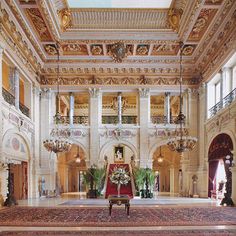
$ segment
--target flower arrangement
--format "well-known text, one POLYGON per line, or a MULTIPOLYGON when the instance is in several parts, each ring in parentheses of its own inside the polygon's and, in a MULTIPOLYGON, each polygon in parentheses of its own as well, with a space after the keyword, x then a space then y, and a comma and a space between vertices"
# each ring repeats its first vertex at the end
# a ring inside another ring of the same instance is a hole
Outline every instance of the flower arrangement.
POLYGON ((110 176, 109 177, 111 182, 117 185, 118 196, 120 196, 120 189, 121 185, 125 185, 129 183, 130 179, 130 177, 128 173, 125 169, 125 168, 118 166, 114 168, 110 176))

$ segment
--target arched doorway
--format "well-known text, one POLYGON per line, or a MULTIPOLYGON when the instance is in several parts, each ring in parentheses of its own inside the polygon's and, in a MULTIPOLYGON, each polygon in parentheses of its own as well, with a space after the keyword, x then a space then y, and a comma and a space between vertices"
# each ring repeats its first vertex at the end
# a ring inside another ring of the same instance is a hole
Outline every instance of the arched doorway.
POLYGON ((58 158, 58 175, 57 173, 58 178, 57 183, 58 181, 59 189, 60 193, 75 192, 83 192, 85 191, 85 187, 83 183, 83 176, 84 170, 85 172, 87 168, 86 165, 86 158, 85 153, 82 147, 78 145, 73 144, 72 147, 69 152, 60 154, 58 158))
POLYGON ((162 145, 164 146, 157 147, 153 154, 153 169, 156 173, 156 179, 155 190, 159 192, 166 193, 178 193, 179 189, 179 180, 178 182, 179 176, 179 172, 180 158, 179 154, 171 151, 169 149, 166 145, 162 145))
POLYGON ((221 182, 227 182, 226 190, 231 196, 232 188, 232 174, 229 169, 230 165, 226 164, 225 165, 226 157, 232 159, 233 157, 231 152, 233 149, 233 143, 230 136, 227 134, 223 133, 218 135, 213 139, 213 140, 210 145, 208 153, 209 169, 209 173, 208 178, 209 176, 208 187, 208 196, 211 197, 212 192, 217 191, 220 186, 221 182), (223 164, 223 169, 222 167, 223 164))
MULTIPOLYGON (((10 183, 10 191, 16 200, 28 199, 30 191, 29 190, 30 183, 29 179, 30 172, 29 163, 30 155, 28 146, 24 138, 20 135, 16 133, 12 130, 5 133, 3 140, 3 157, 8 165, 8 183, 10 183)), ((4 190, 8 191, 8 187, 4 190)), ((2 193, 3 196, 7 194, 2 193)))

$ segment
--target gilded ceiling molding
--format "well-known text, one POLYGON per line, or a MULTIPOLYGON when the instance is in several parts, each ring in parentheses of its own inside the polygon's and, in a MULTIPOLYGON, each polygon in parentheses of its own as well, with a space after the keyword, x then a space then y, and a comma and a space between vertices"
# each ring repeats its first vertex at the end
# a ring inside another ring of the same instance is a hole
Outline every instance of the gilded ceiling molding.
POLYGON ((59 43, 60 39, 58 37, 58 35, 56 31, 51 18, 47 8, 48 3, 47 0, 38 0, 37 3, 37 4, 42 12, 48 24, 50 32, 51 32, 54 39, 53 41, 58 41, 59 43))
MULTIPOLYGON (((44 55, 43 55, 42 51, 39 46, 35 41, 31 33, 25 23, 24 20, 21 15, 18 11, 15 5, 15 2, 13 1, 5 1, 10 9, 13 13, 17 20, 21 26, 21 27, 26 35, 28 39, 34 48, 37 53, 38 56, 41 61, 37 63, 39 63, 42 64, 45 59, 44 55)), ((8 16, 4 19, 10 22, 9 16, 6 10, 5 9, 5 13, 3 13, 7 15, 8 16)), ((30 51, 30 47, 32 46, 27 45, 27 46, 30 51)), ((30 55, 32 55, 33 54, 32 49, 30 55)), ((1 5, 0 8, 1 9, 2 9, 1 5)), ((2 23, 6 23, 8 22, 4 22, 2 23)), ((23 35, 22 38, 24 38, 23 35)), ((10 23, 12 24, 14 23, 10 23)), ((25 40, 24 42, 26 42, 25 40)), ((38 62, 38 59, 37 60, 38 62)))
POLYGON ((169 10, 168 13, 168 21, 172 29, 177 32, 179 29, 181 16, 183 12, 179 9, 175 9, 173 8, 169 10))
POLYGON ((200 45, 199 46, 194 58, 194 62, 195 60, 197 65, 202 60, 202 56, 204 59, 204 55, 206 51, 206 48, 209 47, 209 44, 213 44, 212 39, 215 34, 221 27, 220 27, 226 17, 226 16, 232 8, 232 5, 236 3, 235 2, 234 0, 227 0, 225 4, 224 3, 224 7, 221 12, 220 15, 217 16, 217 20, 216 21, 205 38, 204 42, 200 45))
POLYGON ((213 74, 218 68, 219 70, 219 66, 222 66, 222 64, 227 56, 231 53, 236 51, 236 30, 234 30, 231 37, 227 38, 226 39, 223 44, 219 51, 215 51, 212 61, 206 65, 203 71, 203 73, 204 81, 208 79, 212 73, 213 74))
POLYGON ((15 1, 6 1, 6 2, 13 13, 17 20, 20 24, 27 37, 32 45, 36 51, 38 55, 41 60, 41 64, 46 59, 39 46, 35 41, 33 37, 32 36, 31 32, 30 32, 28 27, 26 26, 25 22, 20 13, 19 14, 17 7, 16 9, 15 1))
POLYGON ((163 29, 170 29, 167 19, 168 9, 120 9, 116 8, 112 9, 102 8, 82 8, 84 9, 71 8, 71 20, 72 24, 70 28, 74 30, 87 29, 148 29, 152 30, 163 29))
POLYGON ((65 31, 72 26, 71 11, 70 9, 66 8, 62 9, 58 12, 58 15, 60 19, 60 24, 62 31, 65 31))
MULTIPOLYGON (((211 66, 209 67, 214 67, 213 63, 214 65, 215 58, 218 58, 218 63, 224 59, 220 57, 219 56, 219 51, 226 56, 225 52, 229 50, 226 49, 229 49, 230 42, 234 41, 234 40, 236 33, 235 27, 236 21, 236 11, 234 11, 234 13, 231 19, 225 24, 223 29, 219 32, 218 33, 214 40, 214 41, 211 42, 210 47, 208 44, 208 50, 203 50, 202 58, 198 58, 198 62, 195 70, 201 71, 205 73, 205 72, 209 66, 210 64, 211 66), (224 48, 223 52, 222 48, 224 48)), ((234 46, 231 46, 233 51, 234 46)), ((204 76, 204 79, 206 79, 206 76, 204 76)))
MULTIPOLYGON (((84 77, 80 76, 65 78, 61 75, 60 81, 60 85, 66 85, 70 86, 83 85, 88 86, 92 85, 109 86, 115 85, 124 86, 133 86, 148 85, 152 86, 167 85, 179 85, 179 77, 170 77, 154 76, 150 77, 146 76, 107 76, 101 77, 103 76, 96 76, 84 77)), ((45 76, 41 76, 41 85, 46 85, 50 86, 52 85, 56 85, 57 81, 57 77, 51 78, 49 78, 45 76)), ((188 78, 184 78, 183 80, 183 84, 186 85, 196 85, 195 81, 192 80, 188 78)))
POLYGON ((194 22, 196 18, 196 11, 197 13, 202 6, 203 6, 204 0, 191 0, 192 1, 188 1, 187 5, 183 14, 181 18, 180 24, 180 28, 183 28, 183 32, 179 32, 179 37, 185 39, 187 39, 188 35, 187 35, 194 22), (188 13, 191 12, 191 14, 188 13), (192 2, 194 1, 194 3, 192 2), (187 21, 187 25, 186 23, 187 21), (184 27, 181 27, 182 26, 184 27))
POLYGON ((2 28, 1 33, 3 37, 11 48, 12 48, 12 50, 16 52, 19 57, 20 57, 24 64, 26 64, 29 70, 32 71, 36 71, 41 69, 41 65, 38 61, 36 57, 37 56, 34 56, 32 51, 28 46, 26 42, 20 32, 18 31, 17 30, 14 22, 10 20, 9 16, 6 10, 1 8, 0 13, 0 19, 2 22, 2 28))
MULTIPOLYGON (((65 66, 67 67, 61 67, 60 70, 60 74, 67 76, 83 75, 100 74, 110 75, 125 74, 134 74, 138 75, 142 74, 149 75, 154 75, 158 74, 175 76, 179 75, 179 68, 175 68, 171 67, 167 68, 163 67, 164 66, 157 68, 158 67, 152 68, 125 68, 127 67, 119 68, 110 68, 112 67, 107 68, 87 67, 83 68, 73 67, 69 67, 65 66)), ((57 72, 57 67, 55 67, 49 66, 51 67, 46 67, 42 69, 42 74, 46 76, 56 76, 57 72)), ((192 68, 192 67, 183 67, 183 72, 185 76, 192 75, 193 77, 192 68)))

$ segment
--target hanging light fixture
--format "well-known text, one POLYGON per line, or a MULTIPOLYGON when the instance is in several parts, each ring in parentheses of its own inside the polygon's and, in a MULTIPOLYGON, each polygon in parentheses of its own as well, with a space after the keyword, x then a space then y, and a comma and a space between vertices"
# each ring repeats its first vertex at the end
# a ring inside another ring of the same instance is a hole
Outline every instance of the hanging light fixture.
POLYGON ((181 153, 188 151, 191 151, 195 146, 198 138, 189 136, 189 134, 188 129, 184 128, 186 118, 184 114, 183 113, 183 103, 182 84, 182 69, 183 71, 182 64, 182 57, 184 45, 183 42, 180 42, 180 76, 179 80, 180 86, 180 93, 179 97, 180 99, 180 109, 179 114, 177 118, 176 122, 179 126, 173 133, 173 134, 175 137, 174 139, 169 141, 167 144, 169 148, 171 151, 175 151, 181 153))
POLYGON ((75 162, 79 164, 81 162, 80 153, 80 146, 78 146, 78 152, 75 158, 76 158, 75 161, 75 162))
POLYGON ((161 149, 161 145, 160 147, 160 151, 159 155, 157 159, 158 162, 161 163, 164 161, 164 157, 162 156, 161 149))
POLYGON ((43 141, 43 144, 47 151, 56 153, 56 154, 60 152, 65 152, 69 151, 72 145, 71 142, 68 141, 68 139, 70 135, 70 131, 67 129, 61 129, 60 130, 59 125, 61 122, 61 115, 59 111, 59 102, 60 98, 59 93, 59 46, 60 45, 56 44, 57 54, 57 86, 56 105, 56 113, 54 117, 54 121, 56 125, 56 127, 52 129, 51 133, 50 134, 50 139, 43 141))

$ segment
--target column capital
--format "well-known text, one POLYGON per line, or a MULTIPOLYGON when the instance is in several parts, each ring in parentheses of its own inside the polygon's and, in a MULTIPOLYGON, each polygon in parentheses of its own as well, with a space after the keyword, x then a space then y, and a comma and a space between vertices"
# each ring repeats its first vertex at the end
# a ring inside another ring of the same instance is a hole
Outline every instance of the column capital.
POLYGON ((100 93, 100 88, 89 88, 89 91, 90 97, 94 98, 98 98, 98 97, 100 93))
POLYGON ((148 98, 150 94, 150 89, 148 88, 139 88, 139 94, 140 98, 148 98))
POLYGON ((165 96, 170 96, 171 93, 169 92, 165 92, 165 96))

